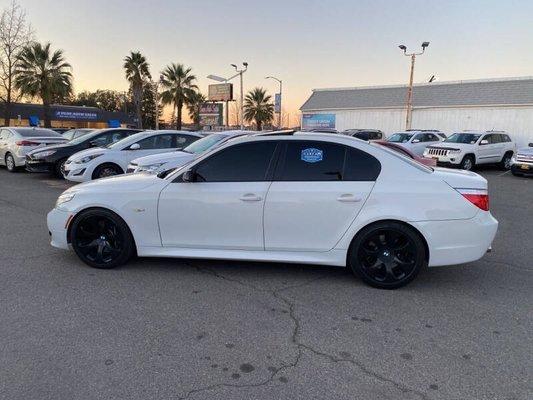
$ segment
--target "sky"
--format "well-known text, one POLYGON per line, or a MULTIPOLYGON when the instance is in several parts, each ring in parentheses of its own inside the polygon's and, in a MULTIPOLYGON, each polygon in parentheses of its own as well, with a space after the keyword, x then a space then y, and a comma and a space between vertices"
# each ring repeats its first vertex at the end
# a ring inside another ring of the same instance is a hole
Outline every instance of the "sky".
MULTIPOLYGON (((67 60, 73 65, 75 91, 103 89, 126 90, 128 85, 122 67, 124 57, 132 50, 141 51, 150 63, 152 75, 157 76, 168 63, 177 62, 192 67, 201 91, 207 94, 208 74, 229 77, 234 72, 230 64, 250 63, 244 78, 244 91, 260 85, 273 94, 278 90, 278 83, 263 79, 270 74, 283 80, 283 109, 293 120, 297 118, 299 108, 315 88, 400 84, 406 83, 409 73, 409 61, 396 46, 404 43, 410 51, 419 49, 421 41, 429 41, 430 45, 425 54, 417 59, 414 82, 424 82, 435 74, 439 81, 492 78, 533 75, 533 0, 462 0, 458 1, 386 0, 286 0, 282 1, 202 0, 17 0, 27 13, 39 41, 50 41, 54 48, 63 48, 67 60)), ((6 7, 10 0, 0 0, 0 8, 6 7)), ((238 96, 238 81, 233 88, 238 96)))

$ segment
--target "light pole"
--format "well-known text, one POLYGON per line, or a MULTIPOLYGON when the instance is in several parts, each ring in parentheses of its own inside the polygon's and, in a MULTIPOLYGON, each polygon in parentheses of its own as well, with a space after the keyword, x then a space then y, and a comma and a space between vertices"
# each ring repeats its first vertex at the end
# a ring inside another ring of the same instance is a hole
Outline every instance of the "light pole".
POLYGON ((411 64, 409 84, 408 88, 406 104, 406 129, 411 129, 411 125, 412 119, 411 120, 412 110, 412 101, 413 83, 415 60, 417 55, 422 55, 425 51, 425 49, 429 46, 429 42, 426 41, 421 44, 422 51, 417 53, 415 52, 411 53, 407 53, 407 48, 404 44, 398 46, 403 51, 405 56, 411 57, 411 64))
POLYGON ((240 130, 244 130, 244 125, 243 121, 244 121, 243 100, 243 73, 247 71, 248 65, 247 61, 242 63, 244 67, 244 68, 239 70, 236 64, 231 64, 232 67, 234 67, 237 73, 240 77, 240 130))
POLYGON ((282 125, 282 106, 281 108, 282 102, 282 80, 272 76, 268 76, 264 78, 267 79, 271 79, 276 80, 279 84, 279 105, 278 103, 279 108, 278 125, 278 129, 281 129, 282 125))

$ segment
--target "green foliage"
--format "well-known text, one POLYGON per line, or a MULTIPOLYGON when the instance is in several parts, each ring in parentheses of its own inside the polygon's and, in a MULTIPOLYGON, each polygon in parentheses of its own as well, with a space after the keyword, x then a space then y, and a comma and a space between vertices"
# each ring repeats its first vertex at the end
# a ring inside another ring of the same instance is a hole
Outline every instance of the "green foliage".
POLYGON ((173 105, 177 110, 176 125, 176 129, 180 130, 182 126, 182 109, 184 104, 188 104, 190 100, 195 95, 195 91, 198 89, 195 83, 196 77, 191 72, 191 68, 187 68, 183 65, 173 63, 165 68, 162 74, 161 85, 164 89, 161 95, 162 103, 166 105, 173 105))
POLYGON ((133 95, 133 100, 138 128, 142 128, 142 102, 145 83, 152 79, 149 69, 149 65, 145 57, 139 52, 131 52, 124 60, 123 69, 124 67, 126 78, 130 84, 130 89, 133 95))
POLYGON ((271 122, 274 116, 274 105, 271 101, 271 96, 266 94, 266 89, 257 87, 249 91, 244 100, 244 119, 247 121, 254 121, 256 125, 257 130, 262 130, 262 125, 271 122))
POLYGON ((22 48, 17 57, 17 64, 15 74, 15 87, 24 95, 31 97, 40 97, 43 103, 45 110, 45 126, 50 128, 50 116, 48 112, 50 104, 62 101, 72 95, 72 81, 71 66, 65 60, 62 50, 57 50, 52 52, 50 43, 41 44, 39 43, 32 43, 22 48))
POLYGON ((200 111, 201 107, 207 100, 206 96, 199 92, 194 92, 194 94, 190 97, 188 101, 187 106, 189 112, 189 116, 194 124, 196 129, 200 129, 200 111))

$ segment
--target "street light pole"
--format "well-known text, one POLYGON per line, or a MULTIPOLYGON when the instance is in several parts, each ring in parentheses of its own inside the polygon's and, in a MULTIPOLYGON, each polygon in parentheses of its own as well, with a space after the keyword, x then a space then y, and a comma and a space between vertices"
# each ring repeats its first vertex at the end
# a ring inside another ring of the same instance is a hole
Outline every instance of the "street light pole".
POLYGON ((278 125, 278 129, 281 129, 282 125, 282 80, 272 76, 268 76, 264 78, 267 79, 272 79, 276 80, 279 84, 279 106, 278 125))
POLYGON ((247 61, 242 63, 244 67, 244 68, 239 70, 237 66, 238 65, 232 64, 230 65, 233 66, 240 77, 240 130, 244 130, 244 125, 243 94, 243 73, 247 71, 248 65, 247 61))
POLYGON ((406 108, 406 130, 411 129, 412 117, 412 106, 413 90, 414 68, 415 64, 416 56, 424 54, 425 50, 429 45, 428 41, 422 43, 421 48, 422 46, 422 51, 417 53, 413 52, 414 53, 407 53, 407 47, 404 45, 399 45, 399 49, 403 50, 405 56, 411 57, 411 63, 409 84, 407 93, 406 108))

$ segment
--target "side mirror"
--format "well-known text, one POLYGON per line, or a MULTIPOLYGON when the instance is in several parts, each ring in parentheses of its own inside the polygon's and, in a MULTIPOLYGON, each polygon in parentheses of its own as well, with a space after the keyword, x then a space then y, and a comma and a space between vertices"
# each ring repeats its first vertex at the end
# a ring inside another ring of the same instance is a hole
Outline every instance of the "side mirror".
POLYGON ((488 140, 484 139, 482 141, 481 139, 480 145, 485 145, 489 144, 488 140))
POLYGON ((195 182, 196 178, 196 174, 194 170, 190 169, 189 169, 183 173, 182 178, 183 182, 195 182))
POLYGON ((141 146, 137 143, 132 144, 129 148, 129 150, 139 150, 141 146))
POLYGON ((529 143, 529 147, 533 147, 533 142, 531 143, 529 143))
POLYGON ((414 139, 413 138, 412 143, 418 143, 421 141, 418 139, 414 139))

